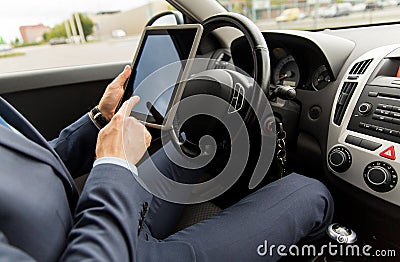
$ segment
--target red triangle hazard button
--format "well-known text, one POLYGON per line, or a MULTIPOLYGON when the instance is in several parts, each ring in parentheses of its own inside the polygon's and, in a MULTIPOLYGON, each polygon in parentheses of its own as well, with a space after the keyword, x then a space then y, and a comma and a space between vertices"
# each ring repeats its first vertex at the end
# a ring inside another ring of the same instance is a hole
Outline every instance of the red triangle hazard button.
POLYGON ((395 153, 394 146, 391 146, 389 147, 380 153, 380 157, 381 156, 388 159, 393 160, 397 159, 396 158, 395 153))

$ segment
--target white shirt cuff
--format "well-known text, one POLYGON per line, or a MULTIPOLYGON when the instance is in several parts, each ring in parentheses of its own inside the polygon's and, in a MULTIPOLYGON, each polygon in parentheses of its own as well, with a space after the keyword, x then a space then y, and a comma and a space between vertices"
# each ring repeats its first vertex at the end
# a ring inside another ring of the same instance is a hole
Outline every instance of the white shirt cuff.
POLYGON ((131 171, 134 175, 138 176, 138 171, 136 166, 130 163, 126 160, 120 158, 114 157, 103 157, 96 160, 95 161, 93 165, 93 167, 94 167, 101 164, 114 164, 125 168, 131 171))

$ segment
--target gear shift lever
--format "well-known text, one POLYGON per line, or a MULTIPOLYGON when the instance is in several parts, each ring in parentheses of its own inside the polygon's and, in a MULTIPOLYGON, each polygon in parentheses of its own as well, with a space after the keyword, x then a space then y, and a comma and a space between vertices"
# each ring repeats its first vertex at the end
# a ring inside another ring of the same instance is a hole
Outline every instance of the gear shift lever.
POLYGON ((351 229, 341 225, 339 223, 335 223, 330 225, 327 229, 327 233, 330 238, 336 241, 340 244, 351 244, 357 241, 357 236, 355 232, 351 229))

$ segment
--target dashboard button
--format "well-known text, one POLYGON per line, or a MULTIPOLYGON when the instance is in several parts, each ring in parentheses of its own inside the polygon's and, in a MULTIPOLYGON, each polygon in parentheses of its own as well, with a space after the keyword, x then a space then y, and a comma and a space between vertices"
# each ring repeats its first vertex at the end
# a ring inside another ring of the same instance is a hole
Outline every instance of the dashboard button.
POLYGON ((379 154, 380 156, 391 160, 395 160, 396 159, 394 146, 391 146, 387 148, 379 154))
POLYGON ((394 106, 393 105, 391 110, 396 112, 400 112, 400 107, 394 106))
POLYGON ((400 119, 394 118, 392 118, 391 121, 391 123, 398 124, 400 124, 400 119))
POLYGON ((388 111, 392 110, 393 106, 384 104, 378 104, 377 107, 379 109, 390 110, 388 111))
POLYGON ((391 129, 385 128, 384 129, 384 133, 389 135, 396 136, 396 133, 397 131, 391 129))
POLYGON ((376 132, 384 133, 384 128, 382 127, 377 126, 373 126, 373 130, 378 131, 376 132))
POLYGON ((368 150, 373 151, 377 149, 382 146, 382 144, 371 141, 370 140, 362 139, 361 144, 360 142, 360 147, 361 147, 368 150))
POLYGON ((395 118, 400 118, 400 113, 398 112, 390 112, 390 116, 394 117, 395 118))
POLYGON ((378 92, 376 92, 370 91, 368 94, 369 97, 377 97, 378 96, 378 92))
POLYGON ((392 118, 390 117, 380 115, 374 114, 373 114, 372 118, 376 120, 378 120, 388 122, 392 122, 392 118))
POLYGON ((389 116, 393 116, 391 115, 393 112, 385 110, 380 109, 376 109, 374 112, 375 114, 389 116))
POLYGON ((376 131, 377 126, 370 124, 366 123, 365 126, 365 128, 371 130, 376 131))
POLYGON ((361 138, 351 135, 348 135, 345 140, 345 142, 353 145, 359 146, 362 140, 361 138))

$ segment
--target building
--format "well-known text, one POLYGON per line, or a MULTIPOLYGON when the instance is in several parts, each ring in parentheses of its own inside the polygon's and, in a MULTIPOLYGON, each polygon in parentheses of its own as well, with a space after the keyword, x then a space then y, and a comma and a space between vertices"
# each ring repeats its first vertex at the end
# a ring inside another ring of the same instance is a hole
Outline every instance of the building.
POLYGON ((20 26, 19 28, 23 41, 23 42, 27 43, 34 42, 39 42, 43 40, 43 34, 49 31, 50 31, 50 27, 46 26, 42 24, 40 24, 36 25, 20 26))
POLYGON ((120 12, 104 12, 92 15, 89 15, 89 17, 94 23, 94 36, 99 39, 103 40, 112 37, 112 32, 118 30, 122 30, 128 35, 136 35, 141 34, 146 23, 152 16, 163 11, 168 10, 169 5, 164 1, 154 1, 134 9, 126 11, 120 12))

